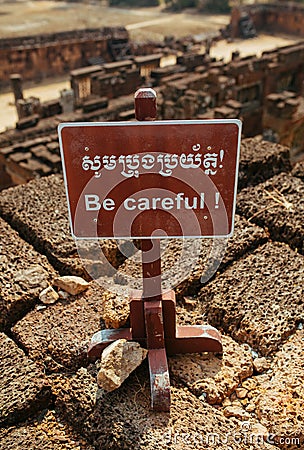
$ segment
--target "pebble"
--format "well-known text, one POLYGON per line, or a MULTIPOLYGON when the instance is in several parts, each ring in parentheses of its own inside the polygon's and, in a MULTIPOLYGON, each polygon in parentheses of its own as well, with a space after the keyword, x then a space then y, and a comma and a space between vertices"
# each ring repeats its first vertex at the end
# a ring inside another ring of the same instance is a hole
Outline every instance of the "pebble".
POLYGON ((76 276, 63 276, 55 279, 54 282, 55 285, 66 292, 67 292, 72 295, 76 295, 84 291, 89 287, 90 283, 87 282, 87 281, 80 277, 76 276))
POLYGON ((108 346, 103 352, 101 358, 101 366, 97 378, 98 386, 108 392, 110 392, 118 388, 141 363, 147 355, 148 351, 145 349, 141 348, 139 344, 125 339, 119 339, 108 346))
POLYGON ((269 363, 271 362, 264 357, 260 357, 262 358, 258 358, 253 361, 253 366, 256 373, 260 374, 269 369, 271 364, 269 363))
POLYGON ((243 408, 237 406, 233 406, 233 405, 225 408, 223 412, 224 412, 225 417, 235 417, 240 420, 243 420, 248 419, 251 417, 249 413, 244 410, 243 408))
POLYGON ((59 298, 59 296, 57 292, 50 286, 49 286, 39 293, 39 300, 44 304, 54 304, 59 298))
POLYGON ((237 388, 235 392, 236 392, 236 394, 237 398, 242 399, 244 399, 247 395, 247 391, 248 393, 247 389, 241 388, 237 388))

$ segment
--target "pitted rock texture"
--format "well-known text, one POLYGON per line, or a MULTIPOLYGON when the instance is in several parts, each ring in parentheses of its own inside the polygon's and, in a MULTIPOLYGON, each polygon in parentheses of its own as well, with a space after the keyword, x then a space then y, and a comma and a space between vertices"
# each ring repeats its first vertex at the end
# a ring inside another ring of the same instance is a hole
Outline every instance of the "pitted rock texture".
POLYGON ((107 348, 103 350, 101 357, 100 368, 97 377, 98 386, 108 392, 110 392, 118 388, 142 362, 147 355, 148 351, 145 349, 141 348, 139 344, 131 341, 129 342, 124 339, 120 339, 110 344, 107 348))
POLYGON ((303 182, 304 180, 304 161, 302 161, 295 164, 295 165, 292 169, 291 174, 295 177, 300 178, 303 182))
POLYGON ((36 360, 43 360, 50 370, 57 370, 54 362, 62 366, 61 371, 65 368, 77 368, 81 365, 87 365, 87 358, 86 354, 90 340, 94 333, 105 327, 101 320, 104 304, 107 298, 103 289, 97 282, 91 282, 87 291, 76 296, 71 296, 66 300, 60 299, 57 303, 42 309, 36 309, 28 314, 14 326, 13 331, 15 338, 27 351, 30 357, 36 360))
MULTIPOLYGON (((240 450, 240 443, 234 440, 234 435, 240 431, 240 425, 237 421, 225 418, 223 414, 206 403, 199 400, 186 389, 171 381, 171 414, 154 412, 150 408, 150 391, 148 371, 142 366, 116 391, 109 393, 100 390, 96 393, 95 374, 94 369, 86 370, 81 368, 76 375, 69 377, 61 375, 54 376, 52 381, 53 389, 57 396, 57 406, 66 419, 72 422, 98 450, 130 449, 138 450, 142 449, 153 450, 159 449, 166 450, 192 450, 196 449, 205 450, 212 448, 215 439, 217 450, 227 450, 229 445, 231 450, 240 450)), ((253 442, 251 450, 266 449, 273 450, 277 447, 272 447, 265 443, 260 446, 253 442)), ((246 436, 240 436, 244 441, 246 436)))
POLYGON ((63 181, 61 175, 54 175, 36 180, 33 180, 26 184, 5 190, 0 193, 0 215, 15 228, 17 229, 24 239, 31 243, 40 253, 45 254, 60 273, 78 275, 88 279, 111 274, 115 272, 112 266, 117 267, 125 258, 118 248, 117 243, 113 240, 103 240, 98 242, 82 241, 76 245, 71 235, 69 224, 66 196, 63 181))
POLYGON ((249 186, 253 186, 266 180, 281 172, 289 172, 291 169, 289 148, 281 145, 268 142, 262 140, 260 136, 252 138, 244 139, 241 142, 241 151, 239 169, 239 174, 238 185, 239 189, 249 186))
POLYGON ((112 328, 116 329, 125 326, 129 318, 130 312, 130 305, 129 298, 127 295, 127 289, 124 295, 122 292, 117 294, 113 292, 105 292, 103 296, 103 307, 101 315, 102 319, 105 324, 106 328, 112 328))
POLYGON ((0 426, 16 423, 26 418, 31 414, 47 406, 50 401, 51 395, 51 388, 41 368, 39 367, 23 353, 12 340, 2 333, 0 333, 1 354, 0 363, 0 426))
MULTIPOLYGON (((249 222, 236 214, 235 223, 235 229, 233 237, 229 239, 173 239, 161 241, 161 251, 162 285, 164 290, 174 288, 178 298, 180 298, 184 295, 193 295, 197 294, 199 290, 218 270, 222 270, 234 260, 238 259, 243 255, 266 242, 267 236, 264 230, 249 222)), ((126 260, 118 269, 113 279, 118 284, 127 285, 133 289, 142 289, 141 251, 126 260)))
POLYGON ((63 423, 54 411, 44 411, 43 416, 39 416, 34 420, 32 420, 18 427, 3 428, 0 432, 0 448, 7 450, 87 450, 94 450, 94 447, 88 444, 85 440, 74 433, 71 427, 63 423))
POLYGON ((291 250, 288 245, 281 243, 267 243, 246 257, 232 264, 224 273, 219 275, 210 283, 200 291, 198 307, 194 310, 196 314, 202 313, 212 326, 223 328, 226 333, 238 341, 247 343, 260 354, 265 356, 277 350, 282 342, 295 331, 299 322, 303 321, 304 313, 303 297, 304 287, 304 257, 291 250))
POLYGON ((280 449, 293 450, 304 448, 304 419, 303 414, 304 392, 303 382, 304 376, 303 354, 304 344, 304 331, 297 331, 282 347, 275 357, 268 372, 251 380, 247 380, 243 383, 243 387, 248 389, 247 396, 251 402, 247 404, 247 408, 255 413, 261 424, 267 427, 272 436, 272 439, 280 449))
POLYGON ((18 233, 13 230, 9 225, 0 218, 0 330, 5 329, 24 315, 37 303, 40 292, 50 284, 56 273, 52 267, 48 262, 46 257, 41 255, 30 245, 21 239, 18 233))
POLYGON ((239 193, 237 201, 237 209, 239 213, 245 216, 253 222, 263 227, 267 227, 271 236, 274 240, 286 242, 294 249, 304 254, 304 198, 303 194, 304 190, 304 182, 298 178, 282 173, 263 183, 251 188, 244 189, 239 193))
POLYGON ((230 396, 237 388, 242 381, 252 375, 253 371, 252 357, 248 347, 239 345, 227 336, 222 336, 223 351, 223 355, 209 353, 195 354, 177 355, 169 358, 169 364, 170 372, 181 381, 197 396, 204 396, 209 404, 221 404, 225 398, 230 396))

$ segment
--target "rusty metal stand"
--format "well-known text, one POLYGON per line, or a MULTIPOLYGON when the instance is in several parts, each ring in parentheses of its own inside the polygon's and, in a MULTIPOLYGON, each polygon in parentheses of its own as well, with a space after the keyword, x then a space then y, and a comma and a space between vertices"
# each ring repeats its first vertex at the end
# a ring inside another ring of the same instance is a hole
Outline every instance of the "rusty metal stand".
MULTIPOLYGON (((222 347, 220 334, 216 329, 208 325, 184 326, 176 326, 176 304, 174 291, 161 292, 161 266, 160 239, 142 239, 141 243, 142 249, 143 292, 134 290, 130 299, 130 328, 110 329, 99 331, 93 337, 88 352, 89 359, 95 360, 100 357, 103 350, 112 342, 118 339, 134 340, 149 350, 148 355, 151 391, 151 405, 153 410, 170 412, 170 383, 167 356, 178 353, 211 352, 222 352, 222 347)), ((151 89, 140 89, 135 95, 136 117, 140 120, 152 119, 156 117, 156 96, 151 89)))

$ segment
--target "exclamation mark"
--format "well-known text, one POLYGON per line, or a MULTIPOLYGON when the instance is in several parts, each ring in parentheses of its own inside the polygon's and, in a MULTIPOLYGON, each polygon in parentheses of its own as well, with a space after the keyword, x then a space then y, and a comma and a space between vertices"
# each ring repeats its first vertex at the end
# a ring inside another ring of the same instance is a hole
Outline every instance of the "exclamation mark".
MULTIPOLYGON (((220 151, 220 160, 222 164, 224 156, 224 151, 222 148, 220 151)), ((219 166, 219 168, 221 168, 224 166, 221 164, 219 166)))
POLYGON ((220 196, 219 192, 216 192, 215 195, 215 209, 218 209, 219 207, 219 200, 220 196))

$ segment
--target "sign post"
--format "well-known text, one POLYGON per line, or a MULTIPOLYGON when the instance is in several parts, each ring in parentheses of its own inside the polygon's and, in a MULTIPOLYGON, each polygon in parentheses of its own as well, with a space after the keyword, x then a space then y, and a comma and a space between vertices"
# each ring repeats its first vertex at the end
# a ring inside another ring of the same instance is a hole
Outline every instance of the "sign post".
POLYGON ((142 254, 143 290, 132 293, 130 300, 130 328, 100 331, 93 336, 88 352, 90 359, 97 359, 107 345, 120 338, 136 341, 148 348, 152 409, 159 411, 170 411, 170 384, 167 360, 167 354, 201 352, 222 352, 220 333, 210 325, 176 326, 175 294, 173 290, 162 292, 161 282, 160 238, 185 237, 230 237, 233 232, 240 142, 241 123, 237 120, 181 121, 156 122, 156 93, 151 89, 140 89, 135 94, 135 107, 137 122, 63 124, 59 125, 59 132, 72 235, 77 239, 110 238, 141 238, 142 254))

